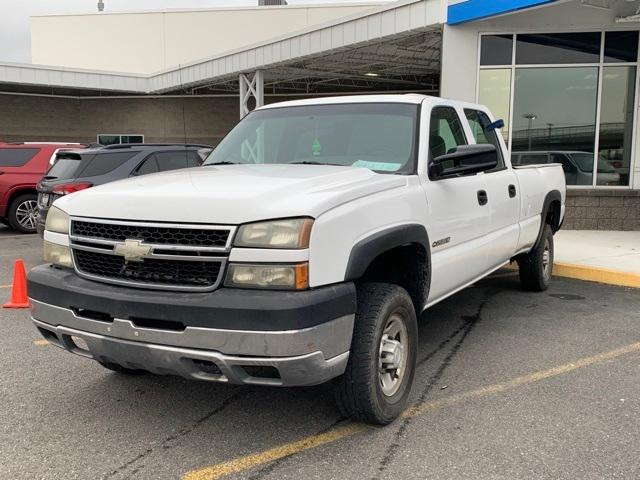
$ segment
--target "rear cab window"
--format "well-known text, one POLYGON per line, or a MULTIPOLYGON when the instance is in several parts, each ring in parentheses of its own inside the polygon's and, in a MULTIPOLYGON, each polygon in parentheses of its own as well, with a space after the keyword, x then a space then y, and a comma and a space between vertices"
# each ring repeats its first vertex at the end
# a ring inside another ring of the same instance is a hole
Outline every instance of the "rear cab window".
POLYGON ((25 165, 39 153, 41 149, 35 148, 0 148, 0 167, 21 167, 25 165))

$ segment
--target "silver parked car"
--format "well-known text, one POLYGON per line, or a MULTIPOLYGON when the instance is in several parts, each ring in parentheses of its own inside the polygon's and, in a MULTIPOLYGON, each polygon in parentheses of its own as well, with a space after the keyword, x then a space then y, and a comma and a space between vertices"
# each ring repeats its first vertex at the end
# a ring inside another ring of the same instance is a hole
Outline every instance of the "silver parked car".
MULTIPOLYGON (((566 179, 567 185, 593 185, 593 177, 594 154, 589 152, 579 151, 531 151, 523 152, 512 152, 512 163, 514 166, 539 164, 558 163, 562 164, 566 179)), ((598 157, 597 167, 598 181, 598 185, 620 185, 620 174, 615 171, 611 164, 601 157, 598 157)))

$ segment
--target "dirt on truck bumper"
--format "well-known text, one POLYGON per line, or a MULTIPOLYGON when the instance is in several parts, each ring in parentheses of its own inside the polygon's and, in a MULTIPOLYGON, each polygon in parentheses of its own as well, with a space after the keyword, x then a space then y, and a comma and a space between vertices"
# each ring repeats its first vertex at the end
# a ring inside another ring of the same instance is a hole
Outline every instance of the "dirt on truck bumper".
POLYGON ((71 271, 44 265, 31 270, 28 278, 32 318, 40 333, 51 343, 74 353, 105 363, 115 363, 126 368, 147 370, 153 373, 178 375, 193 379, 234 383, 291 386, 313 385, 325 382, 343 373, 348 359, 356 305, 355 287, 351 282, 300 292, 246 290, 222 288, 210 293, 186 293, 154 291, 113 286, 80 278, 71 271))

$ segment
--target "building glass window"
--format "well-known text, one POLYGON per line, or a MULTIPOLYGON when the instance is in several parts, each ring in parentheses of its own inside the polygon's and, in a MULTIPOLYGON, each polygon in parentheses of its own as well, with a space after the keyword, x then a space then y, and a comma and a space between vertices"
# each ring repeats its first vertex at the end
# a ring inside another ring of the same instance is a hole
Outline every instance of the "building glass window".
POLYGON ((633 133, 633 126, 636 68, 635 66, 610 66, 603 69, 599 136, 599 158, 597 176, 597 185, 629 185, 629 180, 631 165, 631 156, 633 133))
POLYGON ((638 54, 638 31, 621 31, 617 32, 607 32, 605 35, 604 58, 604 62, 636 62, 638 54))
POLYGON ((559 67, 557 68, 536 68, 516 69, 514 88, 512 150, 514 154, 522 152, 548 152, 553 153, 568 152, 570 162, 577 155, 585 154, 592 159, 591 168, 582 169, 583 164, 576 160, 574 161, 577 171, 572 171, 573 175, 567 175, 567 184, 576 185, 591 185, 593 181, 593 155, 595 144, 598 71, 597 67, 559 67))
POLYGON ((100 144, 105 146, 117 144, 130 144, 128 143, 137 144, 144 143, 144 135, 138 134, 98 134, 97 137, 97 142, 100 144))
POLYGON ((503 69, 484 69, 480 71, 479 86, 479 102, 490 109, 496 119, 502 119, 505 124, 501 131, 504 139, 508 142, 510 126, 509 124, 510 114, 511 82, 511 69, 505 68, 503 69))
POLYGON ((521 34, 516 36, 516 64, 557 64, 580 63, 596 63, 600 60, 601 32, 589 32, 584 33, 536 34, 521 34))
POLYGON ((513 40, 513 35, 484 35, 481 40, 481 54, 480 65, 510 65, 512 62, 513 40))
POLYGON ((612 31, 605 32, 525 34, 515 34, 515 62, 497 68, 493 67, 481 58, 479 69, 478 102, 487 105, 497 117, 505 120, 504 137, 509 146, 513 165, 534 163, 562 163, 568 185, 587 187, 630 187, 636 160, 634 155, 636 94, 639 31, 612 31))

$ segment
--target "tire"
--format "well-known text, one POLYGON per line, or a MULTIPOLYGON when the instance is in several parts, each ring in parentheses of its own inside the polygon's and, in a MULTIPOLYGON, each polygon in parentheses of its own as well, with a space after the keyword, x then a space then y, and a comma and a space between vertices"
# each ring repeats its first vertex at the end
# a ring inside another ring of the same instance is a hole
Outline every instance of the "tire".
POLYGON ((417 347, 417 325, 415 309, 408 293, 402 287, 381 283, 367 283, 359 286, 357 292, 358 303, 350 354, 345 373, 335 381, 335 395, 337 404, 342 414, 354 420, 381 425, 389 424, 401 414, 405 407, 412 387, 415 370, 417 347), (383 344, 387 351, 384 357, 392 362, 404 362, 404 368, 395 370, 387 369, 384 374, 378 366, 382 359, 383 344), (405 348, 397 348, 398 342, 405 348), (383 343, 383 334, 386 339, 383 343))
POLYGON ((127 368, 115 363, 107 362, 102 362, 98 361, 98 363, 108 370, 121 374, 126 375, 143 375, 149 373, 144 370, 132 369, 127 368))
POLYGON ((543 291, 548 288, 551 280, 553 267, 554 249, 553 233, 549 225, 545 224, 542 235, 539 241, 529 253, 521 255, 517 258, 519 269, 519 277, 523 289, 531 291, 543 291))
POLYGON ((37 202, 37 195, 29 193, 17 196, 11 203, 8 210, 7 219, 11 228, 20 233, 36 233, 37 213, 38 213, 37 202))

